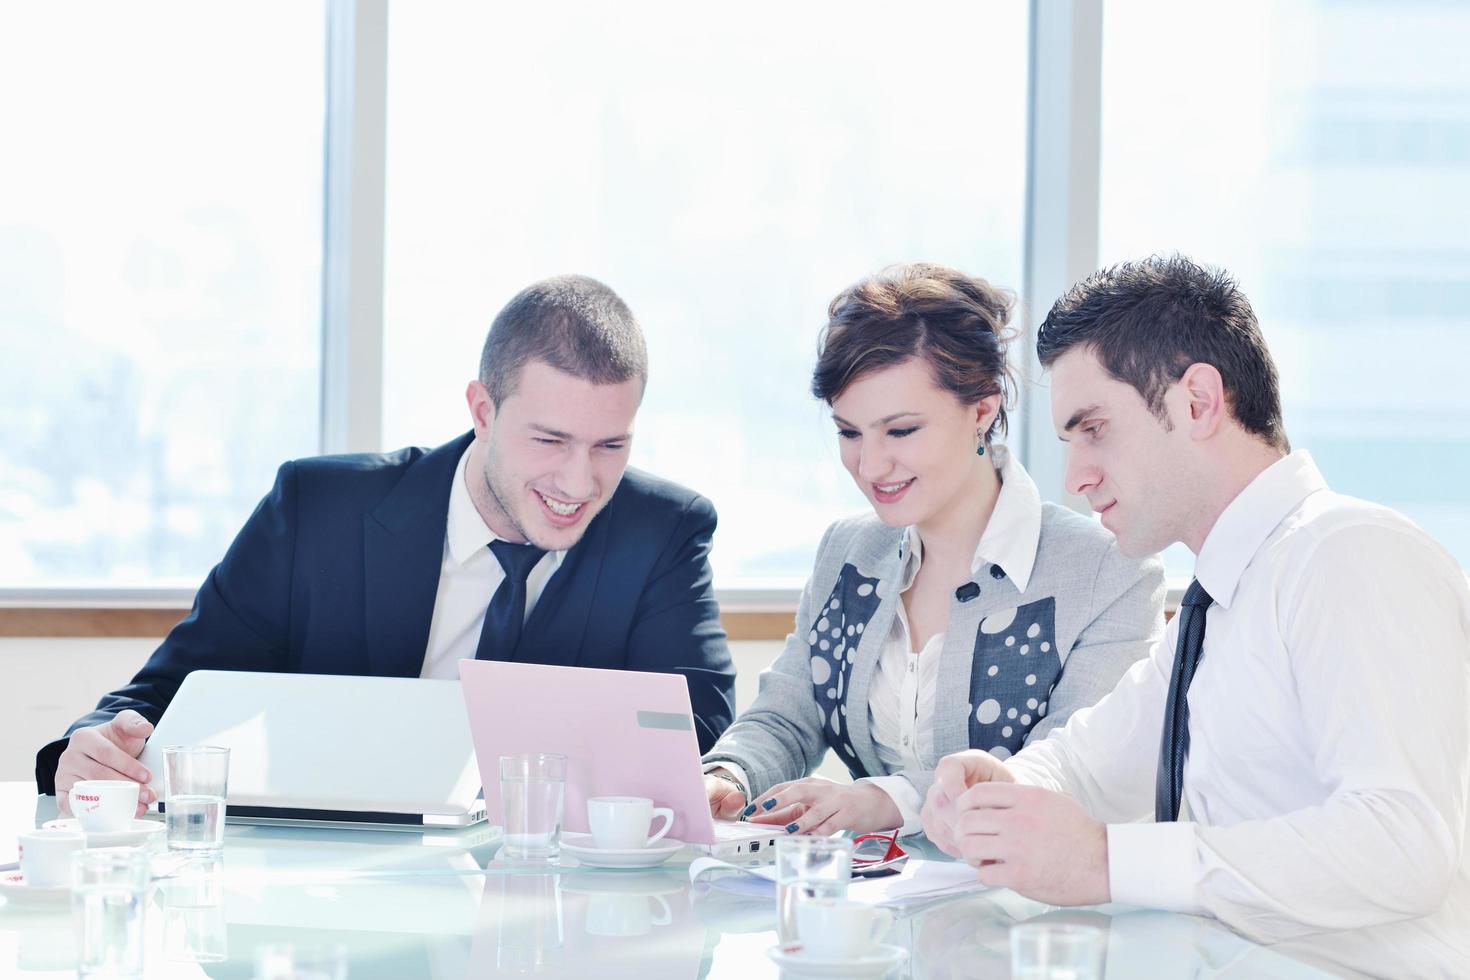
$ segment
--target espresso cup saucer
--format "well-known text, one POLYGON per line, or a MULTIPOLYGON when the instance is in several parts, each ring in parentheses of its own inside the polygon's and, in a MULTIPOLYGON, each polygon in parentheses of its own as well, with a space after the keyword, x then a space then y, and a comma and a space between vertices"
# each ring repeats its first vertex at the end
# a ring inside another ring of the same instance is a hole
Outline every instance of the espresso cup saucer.
POLYGON ((17 871, 0 874, 0 897, 5 898, 5 905, 9 907, 25 907, 48 906, 66 903, 71 893, 70 888, 65 886, 38 888, 27 884, 22 873, 17 871))
POLYGON ((612 869, 644 869, 658 866, 685 846, 682 841, 665 838, 648 847, 628 849, 607 849, 596 847, 590 834, 570 834, 564 833, 561 838, 560 846, 563 853, 571 855, 583 866, 612 869))
POLYGON ((777 964, 785 976, 817 978, 851 978, 855 980, 883 977, 907 958, 908 950, 903 947, 889 944, 878 944, 868 953, 861 956, 839 959, 818 959, 802 952, 800 946, 784 946, 777 944, 766 949, 767 957, 777 964))
POLYGON ((94 832, 84 830, 75 818, 64 818, 47 821, 42 825, 44 829, 56 829, 82 832, 85 836, 87 848, 139 846, 149 843, 165 831, 165 824, 157 820, 134 819, 128 829, 109 832, 94 832))

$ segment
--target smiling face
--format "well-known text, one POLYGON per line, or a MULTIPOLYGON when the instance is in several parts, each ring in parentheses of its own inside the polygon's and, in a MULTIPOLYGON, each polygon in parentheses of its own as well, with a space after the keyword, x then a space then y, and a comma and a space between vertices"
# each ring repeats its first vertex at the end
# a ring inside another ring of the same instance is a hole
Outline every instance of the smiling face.
POLYGON ((1150 555, 1177 541, 1186 540, 1203 504, 1199 481, 1192 476, 1193 454, 1189 435, 1187 397, 1176 386, 1165 395, 1165 409, 1173 428, 1151 412, 1138 390, 1108 374, 1090 348, 1076 347, 1061 355, 1051 367, 1051 408, 1057 434, 1068 445, 1065 481, 1067 492, 1085 496, 1105 527, 1115 534, 1121 553, 1134 558, 1150 555))
POLYGON ((1000 401, 997 395, 969 407, 935 383, 930 369, 921 359, 914 358, 858 377, 832 400, 833 419, 837 424, 842 462, 884 523, 894 527, 940 523, 953 508, 966 506, 981 467, 990 467, 988 461, 976 455, 977 431, 987 429, 1000 401))
POLYGON ((490 529, 505 540, 526 541, 548 551, 568 549, 578 542, 597 513, 606 505, 621 479, 630 455, 634 417, 642 397, 643 383, 638 377, 617 384, 596 384, 558 370, 539 360, 525 364, 512 393, 497 407, 480 381, 471 382, 466 394, 475 424, 476 446, 466 473, 471 496, 490 529))

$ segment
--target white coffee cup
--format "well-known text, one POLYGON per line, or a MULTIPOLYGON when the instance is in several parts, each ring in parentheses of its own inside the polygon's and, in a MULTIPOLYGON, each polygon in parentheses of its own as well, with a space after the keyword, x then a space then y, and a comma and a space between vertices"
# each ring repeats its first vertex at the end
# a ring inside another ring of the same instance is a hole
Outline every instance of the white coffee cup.
POLYGON ((20 869, 27 885, 40 888, 70 887, 72 872, 72 855, 86 848, 86 837, 78 831, 59 829, 40 829, 18 834, 20 869))
POLYGON ((135 818, 140 787, 138 783, 128 780, 83 780, 72 785, 69 796, 71 810, 85 832, 94 833, 114 833, 130 829, 135 818))
POLYGON ((870 954, 878 940, 892 925, 895 916, 890 912, 852 899, 808 899, 796 906, 797 929, 803 955, 814 959, 831 960, 855 959, 870 954))
POLYGON ((597 847, 609 850, 630 850, 648 847, 660 840, 670 831, 675 816, 671 809, 654 807, 652 799, 636 797, 609 796, 588 799, 587 808, 590 831, 597 847), (664 816, 664 825, 650 837, 649 830, 655 816, 664 816))

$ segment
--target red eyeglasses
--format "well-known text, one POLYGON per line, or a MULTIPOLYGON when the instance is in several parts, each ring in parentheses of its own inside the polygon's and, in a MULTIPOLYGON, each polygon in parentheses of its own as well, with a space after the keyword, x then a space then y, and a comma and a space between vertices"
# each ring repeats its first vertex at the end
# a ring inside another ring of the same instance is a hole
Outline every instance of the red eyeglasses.
POLYGON ((853 838, 853 851, 851 861, 852 877, 879 877, 898 873, 909 855, 897 842, 898 828, 891 831, 866 834, 853 838))

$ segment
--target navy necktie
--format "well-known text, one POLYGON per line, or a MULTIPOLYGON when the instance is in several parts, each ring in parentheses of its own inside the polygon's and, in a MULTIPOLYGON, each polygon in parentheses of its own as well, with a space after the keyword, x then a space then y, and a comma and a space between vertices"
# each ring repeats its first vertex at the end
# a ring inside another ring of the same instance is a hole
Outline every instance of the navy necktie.
POLYGON ((488 545, 505 572, 505 577, 494 594, 488 607, 477 647, 476 660, 512 661, 521 635, 526 605, 526 587, 529 574, 546 552, 530 544, 516 544, 496 539, 488 545))
POLYGON ((1188 754, 1189 740, 1187 693, 1201 657, 1208 609, 1213 600, 1196 579, 1188 588, 1181 604, 1177 648, 1171 679, 1162 734, 1156 786, 1156 822, 1177 821, 1181 804, 1184 764, 1188 754))

